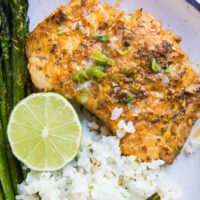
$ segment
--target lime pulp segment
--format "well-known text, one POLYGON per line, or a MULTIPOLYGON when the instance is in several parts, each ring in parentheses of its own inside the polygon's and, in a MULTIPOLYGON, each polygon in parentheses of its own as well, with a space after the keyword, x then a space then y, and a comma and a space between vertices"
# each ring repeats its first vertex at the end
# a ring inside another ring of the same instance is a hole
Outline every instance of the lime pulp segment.
POLYGON ((63 167, 75 157, 79 149, 82 135, 82 128, 77 114, 72 106, 65 98, 58 94, 54 93, 37 93, 29 96, 23 100, 14 108, 9 121, 7 133, 12 150, 16 157, 27 165, 31 169, 38 171, 49 171, 58 170, 63 167))

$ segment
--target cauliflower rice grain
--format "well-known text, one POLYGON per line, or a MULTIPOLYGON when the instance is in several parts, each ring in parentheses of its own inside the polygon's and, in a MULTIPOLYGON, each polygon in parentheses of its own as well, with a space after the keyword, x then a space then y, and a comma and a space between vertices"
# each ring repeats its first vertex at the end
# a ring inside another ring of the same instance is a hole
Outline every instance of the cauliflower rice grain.
MULTIPOLYGON (((157 191, 163 200, 176 200, 180 199, 180 193, 176 188, 163 178, 161 167, 165 163, 160 160, 149 163, 140 163, 136 157, 132 156, 127 157, 121 156, 121 152, 119 146, 119 139, 113 136, 99 136, 96 130, 98 127, 95 121, 89 121, 84 118, 82 122, 83 128, 83 138, 80 152, 75 160, 63 168, 63 170, 56 172, 29 172, 24 182, 18 186, 19 195, 16 196, 16 200, 98 200, 108 200, 112 199, 119 200, 145 200, 157 191)), ((106 128, 99 127, 101 131, 106 128)))

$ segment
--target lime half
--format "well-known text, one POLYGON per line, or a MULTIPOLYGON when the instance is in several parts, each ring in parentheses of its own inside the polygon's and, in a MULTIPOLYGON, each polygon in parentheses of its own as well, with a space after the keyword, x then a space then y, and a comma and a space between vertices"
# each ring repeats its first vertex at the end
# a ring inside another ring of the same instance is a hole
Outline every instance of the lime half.
POLYGON ((78 152, 82 135, 82 128, 77 114, 72 106, 65 98, 58 94, 54 93, 37 93, 29 96, 23 100, 14 108, 9 121, 7 134, 8 134, 9 141, 13 152, 16 157, 31 169, 38 171, 52 171, 61 169, 75 157, 78 152))

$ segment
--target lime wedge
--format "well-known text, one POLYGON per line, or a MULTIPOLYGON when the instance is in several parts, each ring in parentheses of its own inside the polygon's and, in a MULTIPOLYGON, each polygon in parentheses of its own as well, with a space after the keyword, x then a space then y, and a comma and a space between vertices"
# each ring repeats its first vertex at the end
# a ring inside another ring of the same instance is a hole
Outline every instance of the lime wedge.
POLYGON ((7 133, 12 150, 15 156, 32 170, 41 171, 52 171, 61 169, 75 157, 78 152, 82 135, 82 128, 77 114, 72 106, 65 98, 58 94, 54 93, 37 93, 29 96, 20 102, 13 110, 9 121, 7 133))

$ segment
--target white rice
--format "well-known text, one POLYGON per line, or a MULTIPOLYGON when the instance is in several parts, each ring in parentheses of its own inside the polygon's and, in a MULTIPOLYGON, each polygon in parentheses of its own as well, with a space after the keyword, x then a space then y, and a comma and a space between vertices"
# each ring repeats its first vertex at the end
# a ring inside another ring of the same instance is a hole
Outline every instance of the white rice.
POLYGON ((194 134, 191 134, 186 144, 185 145, 184 149, 187 154, 192 154, 196 152, 200 149, 200 137, 194 137, 194 134))
POLYGON ((133 110, 133 116, 137 116, 141 113, 141 109, 138 107, 134 107, 133 110))
POLYGON ((131 133, 135 133, 135 130, 136 132, 134 125, 133 126, 133 122, 130 121, 126 124, 124 120, 121 120, 118 124, 119 129, 122 129, 126 132, 131 133))
POLYGON ((123 111, 123 108, 119 108, 115 107, 113 110, 111 117, 111 120, 115 120, 119 119, 119 118, 121 115, 123 111))
POLYGON ((193 138, 190 138, 188 143, 186 144, 184 149, 187 154, 191 154, 196 152, 196 151, 200 149, 200 137, 196 138, 192 137, 193 138))
POLYGON ((120 139, 122 139, 126 134, 126 132, 122 129, 118 129, 116 132, 117 137, 120 139))
POLYGON ((119 146, 119 139, 113 136, 100 136, 96 133, 100 131, 103 135, 108 135, 108 131, 104 126, 100 128, 95 121, 89 121, 84 118, 82 122, 84 134, 80 151, 76 159, 61 170, 57 172, 46 172, 40 173, 32 171, 28 174, 26 180, 18 186, 19 195, 15 198, 18 200, 86 200, 145 200, 157 191, 163 200, 176 200, 181 199, 180 193, 168 180, 164 179, 161 167, 164 163, 163 161, 155 161, 151 163, 140 163, 137 158, 133 156, 127 157, 121 156, 121 152, 119 146), (107 131, 107 133, 103 133, 103 131, 107 131))
POLYGON ((136 131, 134 126, 133 123, 134 122, 129 121, 127 124, 124 120, 120 120, 122 121, 119 121, 118 126, 118 130, 116 132, 117 137, 121 139, 122 138, 127 134, 125 133, 135 133, 135 131, 136 131))

